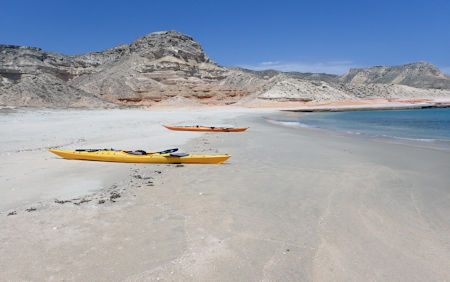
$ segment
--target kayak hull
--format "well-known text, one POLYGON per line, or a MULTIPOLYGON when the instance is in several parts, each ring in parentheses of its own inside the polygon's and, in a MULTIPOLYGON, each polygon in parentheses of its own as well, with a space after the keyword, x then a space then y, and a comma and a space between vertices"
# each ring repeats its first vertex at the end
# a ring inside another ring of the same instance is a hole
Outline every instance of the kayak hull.
POLYGON ((248 127, 242 128, 228 128, 216 127, 196 126, 172 126, 162 125, 165 127, 171 130, 184 131, 199 131, 218 132, 240 132, 244 131, 248 129, 248 127))
POLYGON ((158 154, 158 153, 143 155, 136 155, 125 153, 124 151, 102 150, 93 152, 83 151, 59 150, 49 149, 49 151, 57 155, 66 159, 86 160, 95 161, 114 162, 137 163, 186 163, 209 164, 220 164, 226 161, 231 155, 189 155, 180 157, 176 156, 171 156, 171 154, 158 154))

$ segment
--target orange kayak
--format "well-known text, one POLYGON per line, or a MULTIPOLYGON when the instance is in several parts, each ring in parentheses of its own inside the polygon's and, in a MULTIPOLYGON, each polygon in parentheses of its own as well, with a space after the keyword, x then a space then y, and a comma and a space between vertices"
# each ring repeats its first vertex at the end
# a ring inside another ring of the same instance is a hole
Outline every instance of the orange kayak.
POLYGON ((242 128, 233 128, 217 127, 197 126, 199 125, 193 126, 172 126, 162 125, 165 127, 171 130, 186 131, 202 131, 221 132, 239 132, 244 131, 248 129, 248 127, 242 128))

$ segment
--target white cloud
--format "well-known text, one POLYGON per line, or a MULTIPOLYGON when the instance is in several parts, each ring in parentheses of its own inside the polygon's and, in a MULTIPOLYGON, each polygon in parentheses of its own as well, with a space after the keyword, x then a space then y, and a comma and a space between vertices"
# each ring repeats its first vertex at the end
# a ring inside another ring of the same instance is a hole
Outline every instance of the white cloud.
POLYGON ((347 72, 351 68, 359 67, 350 61, 340 61, 318 62, 309 63, 307 62, 291 62, 269 61, 267 62, 262 62, 258 64, 254 65, 240 65, 240 67, 255 70, 265 70, 270 69, 282 71, 287 72, 293 71, 298 72, 324 73, 341 75, 347 72))

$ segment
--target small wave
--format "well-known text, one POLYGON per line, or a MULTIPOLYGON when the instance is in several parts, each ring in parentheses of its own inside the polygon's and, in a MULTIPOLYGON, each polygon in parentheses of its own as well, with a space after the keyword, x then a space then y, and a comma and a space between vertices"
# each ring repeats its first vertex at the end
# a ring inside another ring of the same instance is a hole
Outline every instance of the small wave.
POLYGON ((361 135, 362 133, 358 131, 346 131, 347 134, 361 135))
POLYGON ((443 139, 425 138, 404 137, 385 134, 379 134, 368 132, 348 131, 346 131, 347 134, 356 135, 362 135, 371 138, 376 138, 393 139, 406 141, 419 142, 433 143, 438 142, 450 142, 450 140, 443 139))
POLYGON ((447 147, 449 143, 450 145, 450 139, 443 139, 419 138, 412 138, 393 136, 387 136, 387 137, 400 140, 411 141, 417 142, 434 143, 440 143, 447 144, 447 147))
POLYGON ((315 127, 302 123, 295 121, 286 121, 272 120, 268 120, 269 122, 276 123, 287 126, 299 127, 304 128, 315 128, 315 127))
POLYGON ((383 135, 383 137, 393 138, 396 139, 410 141, 428 142, 436 142, 437 140, 438 139, 422 138, 412 138, 395 136, 383 135))
POLYGON ((0 114, 5 114, 16 113, 17 111, 18 110, 14 107, 10 106, 0 106, 0 114))

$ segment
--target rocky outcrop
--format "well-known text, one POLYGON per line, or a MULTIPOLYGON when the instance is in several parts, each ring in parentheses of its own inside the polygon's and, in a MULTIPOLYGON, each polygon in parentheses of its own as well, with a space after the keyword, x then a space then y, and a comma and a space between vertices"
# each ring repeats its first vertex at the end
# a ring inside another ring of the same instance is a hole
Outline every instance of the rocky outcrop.
POLYGON ((437 96, 450 96, 449 78, 432 65, 427 63, 417 63, 396 67, 375 67, 364 69, 353 69, 341 78, 335 75, 290 72, 286 73, 272 70, 254 71, 236 67, 230 68, 219 66, 206 55, 200 44, 188 36, 175 31, 164 31, 152 33, 137 39, 130 44, 121 45, 103 51, 71 56, 44 51, 38 48, 6 45, 0 45, 0 105, 74 107, 79 106, 96 107, 103 106, 112 107, 120 105, 146 105, 178 103, 189 104, 220 104, 249 103, 253 100, 302 101, 329 101, 372 97, 437 96))
POLYGON ((359 69, 352 69, 340 78, 340 80, 346 83, 361 84, 394 84, 405 85, 420 88, 445 89, 450 89, 450 78, 441 72, 440 72, 438 68, 431 64, 426 62, 417 62, 400 66, 377 66, 359 69))
POLYGON ((70 81, 76 77, 94 72, 98 66, 117 59, 120 55, 120 48, 118 47, 97 53, 93 53, 77 56, 66 56, 61 54, 46 52, 38 48, 6 45, 0 45, 0 104, 19 106, 54 106, 58 107, 73 106, 85 106, 89 105, 94 107, 103 106, 113 106, 113 104, 102 99, 91 93, 84 91, 77 87, 70 85, 70 81))
POLYGON ((345 92, 334 87, 330 84, 324 81, 319 80, 299 79, 288 74, 282 73, 272 78, 259 89, 256 92, 258 99, 271 99, 281 101, 316 101, 318 102, 330 100, 340 100, 351 99, 352 97, 345 92))
POLYGON ((247 94, 247 89, 240 87, 236 87, 229 83, 220 83, 230 71, 219 66, 206 55, 199 44, 190 37, 175 31, 166 31, 153 33, 137 39, 129 45, 121 45, 104 51, 72 56, 46 52, 38 48, 2 45, 0 49, 0 104, 12 105, 41 106, 46 104, 50 106, 72 106, 84 103, 89 106, 120 104, 149 104, 177 96, 211 102, 216 102, 229 98, 239 97, 247 94))

